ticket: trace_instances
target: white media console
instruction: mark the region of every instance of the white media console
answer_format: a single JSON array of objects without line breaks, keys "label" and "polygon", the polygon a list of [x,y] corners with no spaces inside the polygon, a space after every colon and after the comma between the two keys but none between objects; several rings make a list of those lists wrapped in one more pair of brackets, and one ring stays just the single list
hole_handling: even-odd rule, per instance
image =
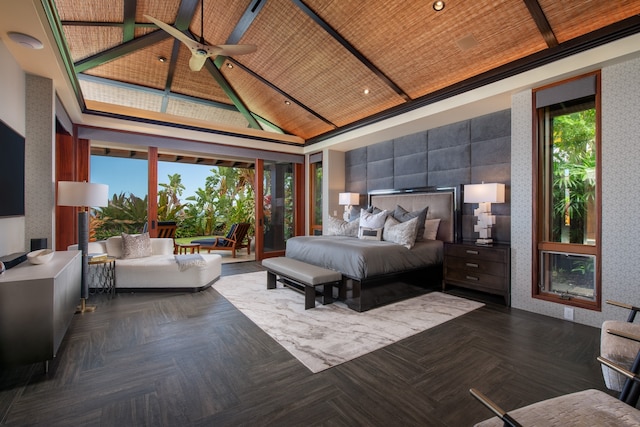
[{"label": "white media console", "polygon": [[74,315],[77,305],[80,300],[81,262],[81,251],[56,251],[51,261],[45,264],[33,265],[26,261],[8,270],[0,276],[0,365],[22,364],[45,362],[45,372],[48,368],[48,361],[54,358]]}]

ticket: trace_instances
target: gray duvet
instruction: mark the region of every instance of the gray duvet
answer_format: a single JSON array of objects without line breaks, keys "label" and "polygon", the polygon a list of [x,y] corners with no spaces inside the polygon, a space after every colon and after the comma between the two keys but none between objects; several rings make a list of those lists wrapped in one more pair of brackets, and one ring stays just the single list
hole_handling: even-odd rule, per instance
[{"label": "gray duvet", "polygon": [[380,275],[427,267],[431,265],[441,264],[443,259],[443,242],[437,240],[419,241],[410,249],[395,243],[384,241],[365,240],[352,237],[338,236],[300,236],[288,239],[286,245],[286,256],[311,264],[339,271],[348,277],[360,280]]}]

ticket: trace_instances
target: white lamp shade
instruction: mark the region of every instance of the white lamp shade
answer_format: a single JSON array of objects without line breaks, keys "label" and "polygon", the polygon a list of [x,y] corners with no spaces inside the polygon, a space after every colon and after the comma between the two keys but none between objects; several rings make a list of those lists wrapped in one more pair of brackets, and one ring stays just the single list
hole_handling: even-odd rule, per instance
[{"label": "white lamp shade", "polygon": [[91,207],[103,207],[108,205],[108,185],[84,182],[60,181],[58,184],[58,198],[57,205],[62,206]]},{"label": "white lamp shade", "polygon": [[487,202],[492,203],[504,203],[505,199],[505,185],[498,183],[485,183],[481,184],[476,184],[464,185],[464,203],[483,203]]},{"label": "white lamp shade", "polygon": [[359,197],[360,197],[359,193],[339,193],[339,205],[358,205],[359,203]]}]

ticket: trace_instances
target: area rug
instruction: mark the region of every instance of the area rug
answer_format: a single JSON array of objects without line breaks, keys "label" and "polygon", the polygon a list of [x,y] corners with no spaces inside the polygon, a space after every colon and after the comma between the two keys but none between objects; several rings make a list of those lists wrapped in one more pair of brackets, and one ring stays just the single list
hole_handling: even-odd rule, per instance
[{"label": "area rug", "polygon": [[267,275],[265,271],[221,277],[213,286],[216,290],[251,320],[279,343],[311,371],[316,373],[348,361],[433,327],[478,308],[484,304],[438,292],[431,293],[360,313],[352,310],[340,301],[325,305],[316,304],[316,308],[304,310],[304,295],[278,283],[277,289],[266,290]]}]

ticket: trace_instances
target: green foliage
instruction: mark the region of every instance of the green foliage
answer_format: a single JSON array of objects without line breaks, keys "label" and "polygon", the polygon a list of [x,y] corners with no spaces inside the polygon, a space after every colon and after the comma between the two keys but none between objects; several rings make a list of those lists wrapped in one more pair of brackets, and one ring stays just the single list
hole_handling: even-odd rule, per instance
[{"label": "green foliage", "polygon": [[95,216],[92,220],[92,226],[96,240],[102,240],[112,236],[121,234],[123,232],[131,234],[136,233],[140,233],[147,221],[147,213],[148,201],[146,196],[142,199],[132,194],[126,197],[123,192],[118,195],[114,194],[107,207],[100,208],[95,210]]},{"label": "green foliage", "polygon": [[553,123],[553,241],[562,242],[578,243],[583,244],[586,238],[586,222],[590,213],[589,207],[595,198],[595,170],[596,166],[595,125],[595,109],[589,109],[555,117]]},{"label": "green foliage", "polygon": [[[176,221],[178,225],[176,237],[184,237],[218,235],[226,232],[231,224],[238,222],[248,222],[252,225],[249,231],[250,236],[254,234],[254,214],[255,208],[253,184],[255,175],[253,170],[227,167],[215,167],[206,179],[203,187],[197,189],[194,196],[187,197],[184,203],[179,199],[185,189],[180,174],[168,175],[169,183],[159,183],[158,200],[158,221]],[[96,239],[100,240],[123,232],[130,233],[139,233],[147,221],[147,197],[141,199],[131,194],[127,196],[114,194],[107,207],[97,210],[96,215],[92,222]]]}]

